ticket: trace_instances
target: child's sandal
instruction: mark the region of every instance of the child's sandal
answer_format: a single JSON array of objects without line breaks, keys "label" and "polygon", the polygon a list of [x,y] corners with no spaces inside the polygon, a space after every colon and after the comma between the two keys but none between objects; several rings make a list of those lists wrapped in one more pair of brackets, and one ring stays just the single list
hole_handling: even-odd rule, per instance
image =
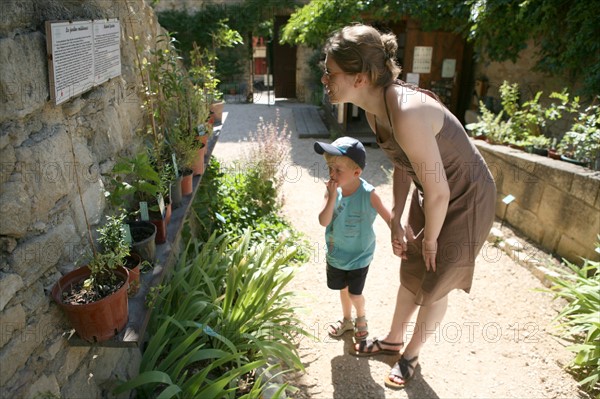
[{"label": "child's sandal", "polygon": [[[360,316],[362,317],[358,317],[355,319],[354,328],[354,335],[356,340],[361,341],[365,340],[369,334],[367,321],[365,316]],[[359,323],[363,325],[358,325]]]},{"label": "child's sandal", "polygon": [[346,331],[354,330],[354,326],[351,320],[343,318],[345,319],[341,320],[336,321],[338,322],[333,323],[329,326],[329,330],[328,332],[330,336],[335,337],[339,337],[343,335]]}]

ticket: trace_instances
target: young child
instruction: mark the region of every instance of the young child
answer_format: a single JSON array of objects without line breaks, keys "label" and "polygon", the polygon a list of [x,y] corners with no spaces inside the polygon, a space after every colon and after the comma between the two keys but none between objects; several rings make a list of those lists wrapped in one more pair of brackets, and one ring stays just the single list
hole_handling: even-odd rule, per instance
[{"label": "young child", "polygon": [[[330,144],[319,142],[314,143],[315,152],[324,155],[328,166],[330,179],[326,184],[325,203],[319,215],[319,223],[326,227],[327,257],[327,284],[331,290],[340,290],[340,297],[343,315],[342,319],[329,326],[329,334],[334,337],[338,337],[350,330],[354,330],[356,340],[365,340],[369,332],[365,313],[365,300],[362,294],[370,263],[373,257],[375,245],[374,221],[378,213],[389,226],[391,216],[390,212],[384,205],[372,186],[360,177],[366,162],[366,152],[361,142],[351,137],[340,137]],[[353,324],[351,317],[353,305],[357,316]]]}]

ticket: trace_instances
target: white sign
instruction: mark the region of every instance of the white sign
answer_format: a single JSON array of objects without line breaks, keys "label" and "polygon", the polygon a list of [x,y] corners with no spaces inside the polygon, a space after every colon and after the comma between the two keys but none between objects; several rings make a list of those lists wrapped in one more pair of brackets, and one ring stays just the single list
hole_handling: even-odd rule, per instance
[{"label": "white sign", "polygon": [[456,59],[445,59],[443,60],[442,71],[442,78],[453,78],[455,73],[456,67]]},{"label": "white sign", "polygon": [[108,19],[110,20],[94,21],[94,69],[95,85],[101,84],[117,76],[121,75],[120,46],[120,25],[118,19]]},{"label": "white sign", "polygon": [[50,89],[51,96],[57,105],[121,74],[120,45],[120,24],[118,19],[108,19],[96,21],[54,22],[47,21],[46,26]]},{"label": "white sign", "polygon": [[431,65],[432,59],[433,47],[427,46],[415,46],[414,51],[412,73],[431,73]]}]

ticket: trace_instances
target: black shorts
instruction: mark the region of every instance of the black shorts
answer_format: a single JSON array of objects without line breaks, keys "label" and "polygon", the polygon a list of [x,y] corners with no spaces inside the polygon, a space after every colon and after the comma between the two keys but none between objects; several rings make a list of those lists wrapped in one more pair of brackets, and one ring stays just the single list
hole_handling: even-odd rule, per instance
[{"label": "black shorts", "polygon": [[365,284],[369,266],[362,268],[348,271],[336,268],[328,264],[327,265],[327,284],[329,289],[336,290],[340,290],[348,287],[349,293],[355,295],[361,295]]}]

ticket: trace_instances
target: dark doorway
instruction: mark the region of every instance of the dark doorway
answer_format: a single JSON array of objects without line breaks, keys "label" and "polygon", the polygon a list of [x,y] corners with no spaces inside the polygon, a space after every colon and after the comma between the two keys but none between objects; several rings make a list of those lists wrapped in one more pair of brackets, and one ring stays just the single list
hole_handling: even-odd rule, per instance
[{"label": "dark doorway", "polygon": [[282,45],[279,42],[279,32],[282,26],[287,23],[289,17],[279,17],[275,17],[274,28],[273,55],[273,74],[275,97],[292,98],[296,98],[296,46]]}]

